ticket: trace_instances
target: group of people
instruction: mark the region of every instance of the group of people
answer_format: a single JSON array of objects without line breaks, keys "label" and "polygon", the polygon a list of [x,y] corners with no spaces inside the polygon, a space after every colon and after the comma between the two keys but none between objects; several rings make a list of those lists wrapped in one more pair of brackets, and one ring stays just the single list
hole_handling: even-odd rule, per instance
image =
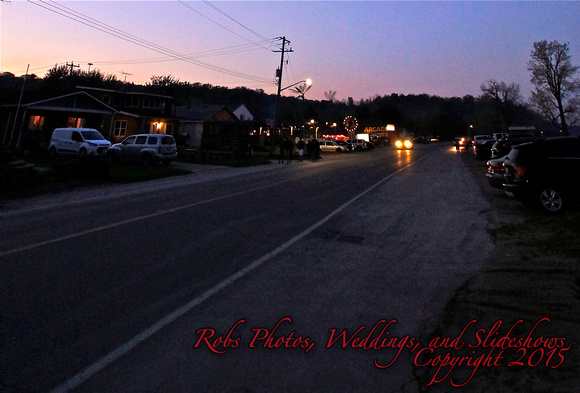
[{"label": "group of people", "polygon": [[[309,140],[306,144],[301,137],[296,144],[300,161],[304,160],[304,154],[306,149],[307,154],[311,161],[315,161],[320,159],[320,142],[316,139]],[[279,162],[284,164],[285,160],[287,165],[291,163],[292,161],[294,150],[294,143],[288,137],[284,137],[282,141],[279,146],[280,151]]]}]

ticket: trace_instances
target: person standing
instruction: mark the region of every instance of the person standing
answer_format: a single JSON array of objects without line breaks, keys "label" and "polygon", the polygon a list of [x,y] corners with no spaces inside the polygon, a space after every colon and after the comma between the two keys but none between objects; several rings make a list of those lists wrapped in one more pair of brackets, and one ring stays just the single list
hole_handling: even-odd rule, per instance
[{"label": "person standing", "polygon": [[292,161],[294,146],[293,142],[289,139],[287,138],[286,137],[284,141],[285,147],[284,145],[284,150],[287,156],[287,161],[286,163],[287,165],[291,163]]},{"label": "person standing", "polygon": [[301,161],[303,160],[304,150],[305,144],[302,138],[301,137],[297,144],[297,147],[300,160]]},{"label": "person standing", "polygon": [[285,137],[279,145],[280,153],[279,159],[279,163],[283,163],[284,161],[284,156],[286,144],[286,139]]},{"label": "person standing", "polygon": [[319,141],[316,138],[311,141],[312,146],[311,159],[313,161],[315,161],[319,159],[319,155],[320,145]]}]

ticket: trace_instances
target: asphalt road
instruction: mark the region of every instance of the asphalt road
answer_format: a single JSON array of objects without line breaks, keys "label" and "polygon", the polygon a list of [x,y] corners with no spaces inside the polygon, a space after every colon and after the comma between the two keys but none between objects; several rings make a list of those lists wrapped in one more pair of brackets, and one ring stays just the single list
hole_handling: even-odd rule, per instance
[{"label": "asphalt road", "polygon": [[[100,187],[74,193],[49,196],[6,204],[0,212],[0,308],[3,320],[0,329],[0,386],[8,391],[153,392],[246,392],[417,391],[409,355],[423,344],[416,339],[421,327],[436,318],[455,290],[481,267],[494,246],[485,229],[484,212],[490,209],[461,160],[446,144],[420,145],[408,153],[388,148],[344,155],[328,154],[319,162],[297,162],[242,169],[194,167],[192,175],[135,185]],[[369,343],[378,336],[392,340],[381,349]],[[357,331],[366,342],[345,340]]]}]

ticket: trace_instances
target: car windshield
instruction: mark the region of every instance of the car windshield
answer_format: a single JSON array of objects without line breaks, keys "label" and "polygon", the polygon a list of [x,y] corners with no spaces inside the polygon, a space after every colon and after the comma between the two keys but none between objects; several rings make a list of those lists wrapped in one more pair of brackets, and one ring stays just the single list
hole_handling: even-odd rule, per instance
[{"label": "car windshield", "polygon": [[105,140],[105,139],[100,133],[96,131],[92,131],[88,130],[89,131],[81,131],[82,134],[85,140]]}]

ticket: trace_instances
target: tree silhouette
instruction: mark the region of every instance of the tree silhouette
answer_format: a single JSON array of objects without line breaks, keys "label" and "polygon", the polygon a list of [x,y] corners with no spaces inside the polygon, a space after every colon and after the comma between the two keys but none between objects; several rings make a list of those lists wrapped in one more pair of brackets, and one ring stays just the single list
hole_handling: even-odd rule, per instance
[{"label": "tree silhouette", "polygon": [[499,82],[495,80],[489,80],[481,85],[480,87],[483,93],[482,97],[491,99],[501,114],[506,129],[512,125],[512,113],[514,108],[521,103],[520,86],[516,83],[507,84],[503,81]]},{"label": "tree silhouette", "polygon": [[306,83],[303,83],[299,85],[294,87],[293,89],[294,93],[298,95],[298,97],[302,99],[303,101],[305,98],[305,93],[313,86]]},{"label": "tree silhouette", "polygon": [[336,91],[330,90],[326,92],[325,91],[325,96],[326,100],[332,103],[335,101],[336,97]]},{"label": "tree silhouette", "polygon": [[532,72],[531,82],[535,85],[536,89],[532,94],[530,101],[533,106],[541,112],[546,119],[559,128],[563,135],[567,135],[569,127],[578,121],[578,108],[580,104],[580,81],[574,78],[579,66],[572,66],[568,44],[561,44],[556,41],[549,42],[544,40],[534,43],[530,61],[528,63],[528,70]]}]

